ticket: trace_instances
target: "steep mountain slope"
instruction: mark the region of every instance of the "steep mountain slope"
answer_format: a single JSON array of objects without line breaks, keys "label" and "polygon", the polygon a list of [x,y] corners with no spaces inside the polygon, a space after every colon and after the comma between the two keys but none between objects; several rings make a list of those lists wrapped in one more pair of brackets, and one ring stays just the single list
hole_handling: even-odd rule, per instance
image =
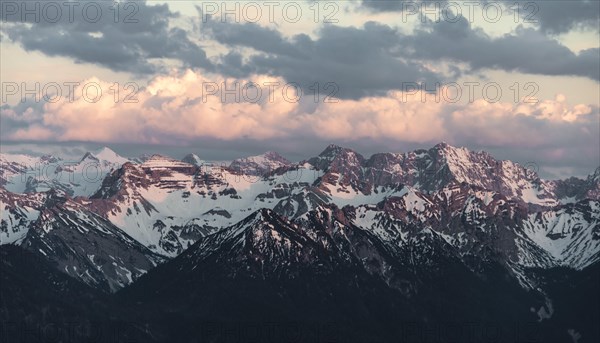
[{"label": "steep mountain slope", "polygon": [[551,255],[561,265],[581,269],[600,260],[600,202],[596,200],[583,200],[573,204],[566,205],[554,210],[550,210],[529,214],[528,218],[522,223],[523,231],[527,236]]},{"label": "steep mountain slope", "polygon": [[[292,224],[269,210],[260,210],[238,224],[203,238],[180,256],[152,271],[130,287],[117,294],[122,299],[138,305],[142,313],[159,313],[160,320],[149,317],[155,326],[171,333],[170,338],[183,339],[201,334],[203,327],[189,325],[194,322],[213,322],[227,328],[254,318],[250,324],[262,329],[266,322],[281,328],[295,322],[301,328],[318,327],[318,323],[333,323],[335,340],[347,342],[384,341],[405,337],[408,342],[421,341],[422,337],[407,330],[407,326],[431,330],[451,318],[457,323],[492,322],[501,329],[500,342],[510,339],[510,322],[505,319],[534,321],[537,317],[529,308],[543,306],[543,297],[524,290],[509,271],[492,262],[486,264],[485,273],[475,273],[465,266],[444,240],[433,232],[425,233],[415,231],[402,247],[386,245],[371,233],[343,223],[342,212],[334,208],[318,208]],[[210,338],[216,341],[225,340],[224,332],[210,331]],[[438,341],[452,341],[445,331]],[[241,331],[242,341],[248,340],[248,332]],[[325,341],[331,337],[310,337],[318,341]]]},{"label": "steep mountain slope", "polygon": [[[229,167],[218,166],[200,167],[156,155],[139,165],[128,164],[105,179],[101,188],[93,197],[92,208],[153,251],[166,256],[175,256],[205,234],[236,223],[248,214],[261,208],[270,208],[289,217],[297,217],[321,204],[333,203],[339,206],[352,205],[375,204],[405,191],[404,185],[410,186],[419,194],[437,193],[464,184],[506,197],[506,200],[531,206],[533,210],[559,205],[556,195],[548,194],[543,182],[524,168],[510,162],[497,162],[485,153],[475,153],[441,144],[429,150],[405,154],[378,154],[366,160],[354,151],[330,145],[320,156],[298,164],[279,164],[275,170],[260,169],[264,176],[257,175],[257,162],[253,160],[236,161]],[[491,167],[493,172],[484,175]],[[278,160],[271,156],[268,160]]]},{"label": "steep mountain slope", "polygon": [[[117,262],[118,267],[104,267],[102,281],[71,271],[92,283],[109,282],[109,289],[114,290],[132,281],[160,260],[154,254],[169,258],[175,257],[203,237],[239,222],[250,214],[264,207],[294,221],[323,206],[333,205],[344,210],[347,222],[380,235],[383,242],[403,233],[394,231],[390,226],[413,227],[415,231],[439,234],[444,241],[456,248],[464,260],[487,261],[489,253],[499,254],[506,265],[513,265],[517,274],[522,267],[542,267],[567,266],[580,269],[598,260],[600,246],[598,236],[598,199],[594,199],[598,186],[598,171],[585,180],[560,182],[540,180],[532,171],[509,161],[497,161],[485,152],[473,152],[441,143],[430,149],[400,154],[376,154],[367,159],[352,150],[333,145],[326,148],[319,156],[294,164],[271,152],[263,155],[234,161],[230,166],[197,165],[158,155],[149,156],[140,163],[131,163],[107,149],[86,156],[79,162],[90,161],[112,169],[90,199],[82,197],[71,200],[62,185],[58,192],[17,194],[2,190],[0,201],[3,208],[0,237],[2,243],[22,243],[27,233],[31,230],[29,244],[34,247],[34,236],[50,225],[86,235],[91,225],[93,233],[109,234],[111,238],[101,245],[111,246],[116,239],[117,251],[135,245],[136,262],[127,267]],[[56,207],[47,194],[60,194],[62,206]],[[71,268],[80,268],[90,261],[72,263]],[[112,262],[116,255],[105,254],[100,257]],[[75,260],[90,260],[81,254]],[[94,264],[95,270],[105,263]]]},{"label": "steep mountain slope", "polygon": [[14,187],[22,190],[29,176],[26,174],[41,175],[40,171],[44,170],[49,164],[55,164],[61,161],[61,159],[52,156],[46,155],[39,157],[30,156],[21,154],[16,154],[0,153],[0,186],[9,187],[13,186]]},{"label": "steep mountain slope", "polygon": [[139,341],[150,342],[153,336],[145,330],[143,323],[135,321],[133,313],[115,302],[111,297],[71,278],[59,272],[44,259],[14,245],[5,245],[0,247],[0,341],[8,343],[27,342],[92,342]]},{"label": "steep mountain slope", "polygon": [[18,243],[22,242],[28,231],[31,224],[37,220],[40,214],[40,209],[47,195],[43,193],[26,194],[27,195],[8,192],[4,188],[0,187],[0,245]]},{"label": "steep mountain slope", "polygon": [[89,210],[81,204],[73,201],[64,194],[53,190],[43,193],[34,193],[35,197],[16,194],[0,190],[0,204],[2,208],[2,219],[0,223],[2,244],[17,244],[49,261],[57,269],[85,283],[106,291],[114,291],[130,283],[162,261],[161,257],[157,256],[109,222]]},{"label": "steep mountain slope", "polygon": [[[535,270],[534,272],[539,280],[539,286],[544,289],[552,303],[552,315],[539,330],[540,341],[547,342],[557,341],[572,342],[595,342],[600,341],[600,329],[598,325],[600,318],[600,291],[600,263],[595,263],[580,271],[574,271],[567,268],[558,268]],[[564,328],[567,328],[566,334]]]},{"label": "steep mountain slope", "polygon": [[2,183],[6,189],[12,192],[21,193],[43,192],[52,189],[60,190],[72,196],[90,196],[95,193],[108,173],[126,163],[128,159],[120,156],[108,148],[105,147],[93,153],[88,151],[80,160],[65,159],[49,156],[45,156],[37,158],[20,155],[1,155],[3,169],[6,167],[1,176]]},{"label": "steep mountain slope", "polygon": [[234,160],[229,166],[229,169],[236,173],[248,175],[263,175],[271,173],[279,168],[285,167],[290,165],[292,163],[277,153],[272,151],[270,151],[263,154]]},{"label": "steep mountain slope", "polygon": [[211,199],[218,191],[222,194],[225,189],[223,179],[216,177],[205,177],[198,173],[202,168],[162,156],[154,155],[141,164],[127,164],[107,177],[98,191],[90,200],[89,207],[119,227],[139,242],[155,252],[167,256],[175,256],[213,228],[207,221],[200,221],[199,216],[204,214],[211,217],[210,211],[220,218],[220,213]]},{"label": "steep mountain slope", "polygon": [[[290,323],[299,323],[308,341],[388,341],[402,336],[406,342],[424,340],[421,333],[436,331],[436,341],[485,341],[489,322],[500,329],[496,341],[512,341],[521,333],[514,323],[533,323],[534,337],[518,337],[522,341],[564,341],[579,336],[582,342],[599,337],[590,321],[599,314],[586,306],[584,298],[594,299],[593,273],[600,262],[600,169],[585,179],[543,180],[524,166],[508,161],[497,161],[485,152],[474,152],[441,143],[430,149],[404,153],[382,153],[366,158],[354,151],[331,144],[317,157],[293,164],[273,152],[220,165],[204,163],[195,155],[179,160],[155,154],[130,162],[108,150],[86,155],[67,171],[81,173],[88,164],[104,170],[98,177],[102,184],[29,178],[30,188],[16,189],[12,180],[31,174],[30,163],[38,163],[42,158],[11,157],[11,164],[1,172],[6,187],[0,187],[0,245],[16,245],[62,277],[114,295],[121,304],[115,311],[132,311],[152,337],[145,341],[190,341],[189,337],[201,337],[206,341],[227,341],[223,330],[252,327],[247,318],[255,318],[262,335],[268,334],[264,323],[280,323],[276,338],[261,336],[250,340],[286,342]],[[478,336],[451,338],[445,328],[448,318],[463,323],[477,323]],[[326,322],[336,324],[335,332],[322,333]],[[222,323],[217,332],[198,323]],[[43,313],[43,307],[32,306],[31,313]],[[578,280],[576,285],[560,275]]]},{"label": "steep mountain slope", "polygon": [[562,199],[563,203],[573,202],[585,199],[600,199],[600,167],[598,167],[595,172],[589,175],[585,180],[574,177],[569,178],[565,180],[561,180],[545,181],[554,191],[558,198]]},{"label": "steep mountain slope", "polygon": [[320,180],[321,188],[332,194],[341,192],[370,194],[378,187],[396,184],[406,184],[426,193],[438,191],[453,183],[464,183],[502,194],[511,199],[515,199],[529,204],[541,206],[553,206],[559,204],[556,195],[552,194],[550,187],[541,180],[535,172],[510,161],[498,161],[485,152],[473,152],[466,149],[453,147],[445,143],[441,143],[428,150],[420,150],[402,154],[386,153],[373,155],[368,160],[351,150],[332,145],[315,158],[308,160],[316,169],[326,171]]},{"label": "steep mountain slope", "polygon": [[187,154],[182,160],[182,162],[198,166],[200,166],[206,163],[206,161],[202,160],[200,157],[195,154]]},{"label": "steep mountain slope", "polygon": [[[176,256],[202,236],[238,222],[252,212],[262,207],[272,208],[291,192],[285,174],[264,177],[232,170],[227,167],[217,166],[197,166],[162,156],[154,156],[140,164],[126,164],[120,169],[115,171],[105,179],[102,186],[90,200],[89,207],[94,211],[112,222],[154,252],[171,257]],[[294,181],[293,188],[299,190],[299,183]]]}]

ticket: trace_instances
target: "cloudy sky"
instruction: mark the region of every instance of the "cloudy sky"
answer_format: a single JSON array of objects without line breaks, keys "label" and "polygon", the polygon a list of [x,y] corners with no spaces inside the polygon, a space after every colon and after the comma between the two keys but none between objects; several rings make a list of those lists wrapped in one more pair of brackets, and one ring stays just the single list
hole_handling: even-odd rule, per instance
[{"label": "cloudy sky", "polygon": [[267,2],[155,1],[118,2],[2,1],[1,16],[1,151],[37,153],[56,152],[76,154],[105,145],[126,156],[158,152],[177,157],[193,152],[206,159],[223,160],[274,150],[295,161],[319,153],[329,142],[353,148],[366,155],[383,151],[401,152],[417,148],[428,148],[441,141],[478,150],[487,150],[498,158],[537,164],[546,178],[587,175],[600,165],[600,72],[599,3],[595,1],[358,1],[271,1]]}]

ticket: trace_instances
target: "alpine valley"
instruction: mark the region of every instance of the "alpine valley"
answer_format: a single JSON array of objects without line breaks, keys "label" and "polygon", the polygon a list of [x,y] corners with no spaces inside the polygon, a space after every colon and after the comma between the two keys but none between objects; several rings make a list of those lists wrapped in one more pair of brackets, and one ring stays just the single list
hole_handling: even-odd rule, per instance
[{"label": "alpine valley", "polygon": [[191,153],[180,160],[160,155],[149,155],[129,160],[106,148],[73,161],[56,156],[1,154],[0,187],[0,342],[448,342],[600,342],[600,168],[584,179],[542,180],[532,168],[477,152],[440,143],[432,148],[403,153],[378,153],[367,158],[352,150],[331,144],[319,155],[300,162],[291,162],[274,152],[227,162],[208,162]]}]

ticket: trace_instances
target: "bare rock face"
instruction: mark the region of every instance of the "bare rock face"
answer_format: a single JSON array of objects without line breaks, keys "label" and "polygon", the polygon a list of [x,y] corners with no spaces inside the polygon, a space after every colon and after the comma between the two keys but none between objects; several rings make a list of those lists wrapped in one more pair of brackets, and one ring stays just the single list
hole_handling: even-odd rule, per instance
[{"label": "bare rock face", "polygon": [[[198,323],[220,321],[239,323],[252,317],[269,322],[335,322],[342,326],[336,342],[393,341],[406,336],[402,323],[425,323],[439,329],[449,318],[471,323],[483,320],[494,323],[499,341],[514,341],[512,322],[531,323],[542,336],[531,339],[537,341],[568,340],[568,330],[575,330],[587,340],[597,341],[596,314],[589,305],[598,299],[597,274],[600,258],[600,168],[585,179],[544,180],[527,167],[508,161],[498,161],[485,152],[475,152],[441,143],[431,148],[403,153],[378,153],[367,158],[352,150],[331,144],[318,156],[295,164],[272,152],[223,164],[206,163],[194,154],[179,160],[157,154],[127,161],[108,149],[88,154],[64,171],[76,172],[89,163],[106,168],[97,184],[32,177],[32,163],[48,164],[62,161],[52,157],[0,156],[4,166],[0,175],[0,251],[3,282],[0,315],[6,321],[16,317],[43,320],[48,310],[27,300],[55,294],[81,294],[77,304],[53,300],[52,314],[61,320],[71,320],[67,313],[76,313],[84,318],[140,318],[133,331],[141,335],[137,341],[177,342],[207,334]],[[458,341],[485,341],[490,337],[468,336]],[[223,337],[211,331],[207,341],[220,341]],[[99,298],[107,304],[101,312],[94,310]],[[269,336],[264,341],[285,341],[290,338]],[[27,259],[14,259],[15,251],[27,255]],[[457,337],[441,337],[439,341],[456,341]],[[41,293],[30,280],[45,287]],[[26,269],[19,275],[19,265]]]},{"label": "bare rock face", "polygon": [[229,169],[236,174],[245,175],[256,175],[254,176],[266,175],[275,171],[280,168],[284,168],[291,165],[292,163],[277,153],[272,151],[270,151],[260,155],[254,156],[233,160],[229,166]]},{"label": "bare rock face", "polygon": [[[9,221],[13,223],[18,220],[19,225],[11,225],[13,233],[20,235],[13,241],[32,253],[50,261],[57,269],[87,284],[107,292],[115,291],[131,283],[164,259],[154,254],[111,223],[78,203],[71,200],[66,194],[50,190],[34,201],[26,201],[4,194],[2,199],[10,215]],[[4,218],[2,223],[8,223]],[[14,231],[15,228],[23,231]]]},{"label": "bare rock face", "polygon": [[[581,270],[595,263],[600,253],[600,205],[600,169],[585,179],[541,180],[534,171],[510,161],[498,161],[486,152],[475,152],[441,143],[429,149],[402,153],[379,153],[367,158],[350,149],[330,144],[320,155],[295,164],[274,152],[236,160],[227,165],[204,163],[197,155],[188,155],[182,161],[159,155],[150,155],[138,160],[126,160],[108,149],[86,154],[73,169],[87,162],[98,163],[108,170],[91,195],[77,195],[85,187],[57,181],[45,184],[50,190],[41,193],[33,186],[22,193],[0,187],[0,205],[3,210],[0,225],[0,243],[19,244],[35,253],[51,258],[60,271],[108,291],[114,291],[131,283],[158,263],[178,256],[199,241],[242,223],[252,214],[259,213],[265,218],[277,218],[277,225],[288,227],[299,237],[307,236],[312,240],[323,233],[315,231],[316,224],[331,238],[318,249],[327,249],[341,243],[336,249],[349,249],[339,238],[343,227],[366,234],[375,241],[372,248],[352,252],[357,259],[386,255],[375,247],[383,245],[395,251],[395,258],[402,258],[413,241],[422,240],[423,255],[443,249],[442,255],[457,258],[469,268],[475,268],[483,261],[497,261],[516,274],[522,268],[564,266]],[[31,163],[54,163],[61,159],[2,156],[8,167],[3,170],[3,181],[7,184],[31,172]],[[383,258],[374,258],[365,268],[390,282],[394,278]],[[269,238],[261,247],[273,244],[278,236],[277,226],[272,233],[262,230],[245,236]],[[329,224],[317,224],[313,221],[327,212]],[[351,242],[355,234],[344,238]]]}]

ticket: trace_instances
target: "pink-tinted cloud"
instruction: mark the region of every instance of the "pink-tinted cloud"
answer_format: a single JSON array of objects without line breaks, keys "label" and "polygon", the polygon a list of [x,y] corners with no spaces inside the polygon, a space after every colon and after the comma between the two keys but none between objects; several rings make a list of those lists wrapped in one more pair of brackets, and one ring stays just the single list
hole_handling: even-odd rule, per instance
[{"label": "pink-tinted cloud", "polygon": [[[197,72],[189,71],[181,74],[158,76],[136,93],[135,102],[124,102],[123,97],[130,92],[122,90],[116,103],[112,84],[96,79],[85,80],[76,92],[75,102],[65,97],[54,103],[45,103],[36,123],[32,110],[25,111],[23,117],[34,124],[14,130],[6,135],[5,140],[80,141],[173,144],[184,143],[202,138],[226,140],[247,139],[262,140],[304,137],[347,141],[364,139],[424,143],[444,140],[458,143],[468,141],[498,146],[538,146],[552,143],[559,132],[578,135],[579,140],[588,136],[592,144],[597,138],[597,128],[588,124],[597,123],[598,108],[587,104],[569,105],[564,95],[534,104],[491,103],[484,100],[463,104],[453,104],[418,92],[409,94],[396,91],[388,92],[386,96],[363,98],[359,100],[319,99],[315,105],[312,94],[304,94],[298,102],[289,101],[298,95],[293,87],[288,87],[285,95],[281,92],[286,82],[282,79],[259,75],[247,80],[230,80],[221,78],[209,78]],[[102,97],[93,103],[81,96],[84,84],[93,84],[102,88]],[[239,100],[232,93],[223,98],[214,87],[221,88],[224,81],[231,88],[235,81],[240,83]],[[259,94],[249,88],[241,90],[252,82],[261,85],[262,96],[255,101],[243,101]],[[2,117],[15,118],[19,115],[9,108],[2,111]],[[267,85],[279,84],[270,93]]]}]

